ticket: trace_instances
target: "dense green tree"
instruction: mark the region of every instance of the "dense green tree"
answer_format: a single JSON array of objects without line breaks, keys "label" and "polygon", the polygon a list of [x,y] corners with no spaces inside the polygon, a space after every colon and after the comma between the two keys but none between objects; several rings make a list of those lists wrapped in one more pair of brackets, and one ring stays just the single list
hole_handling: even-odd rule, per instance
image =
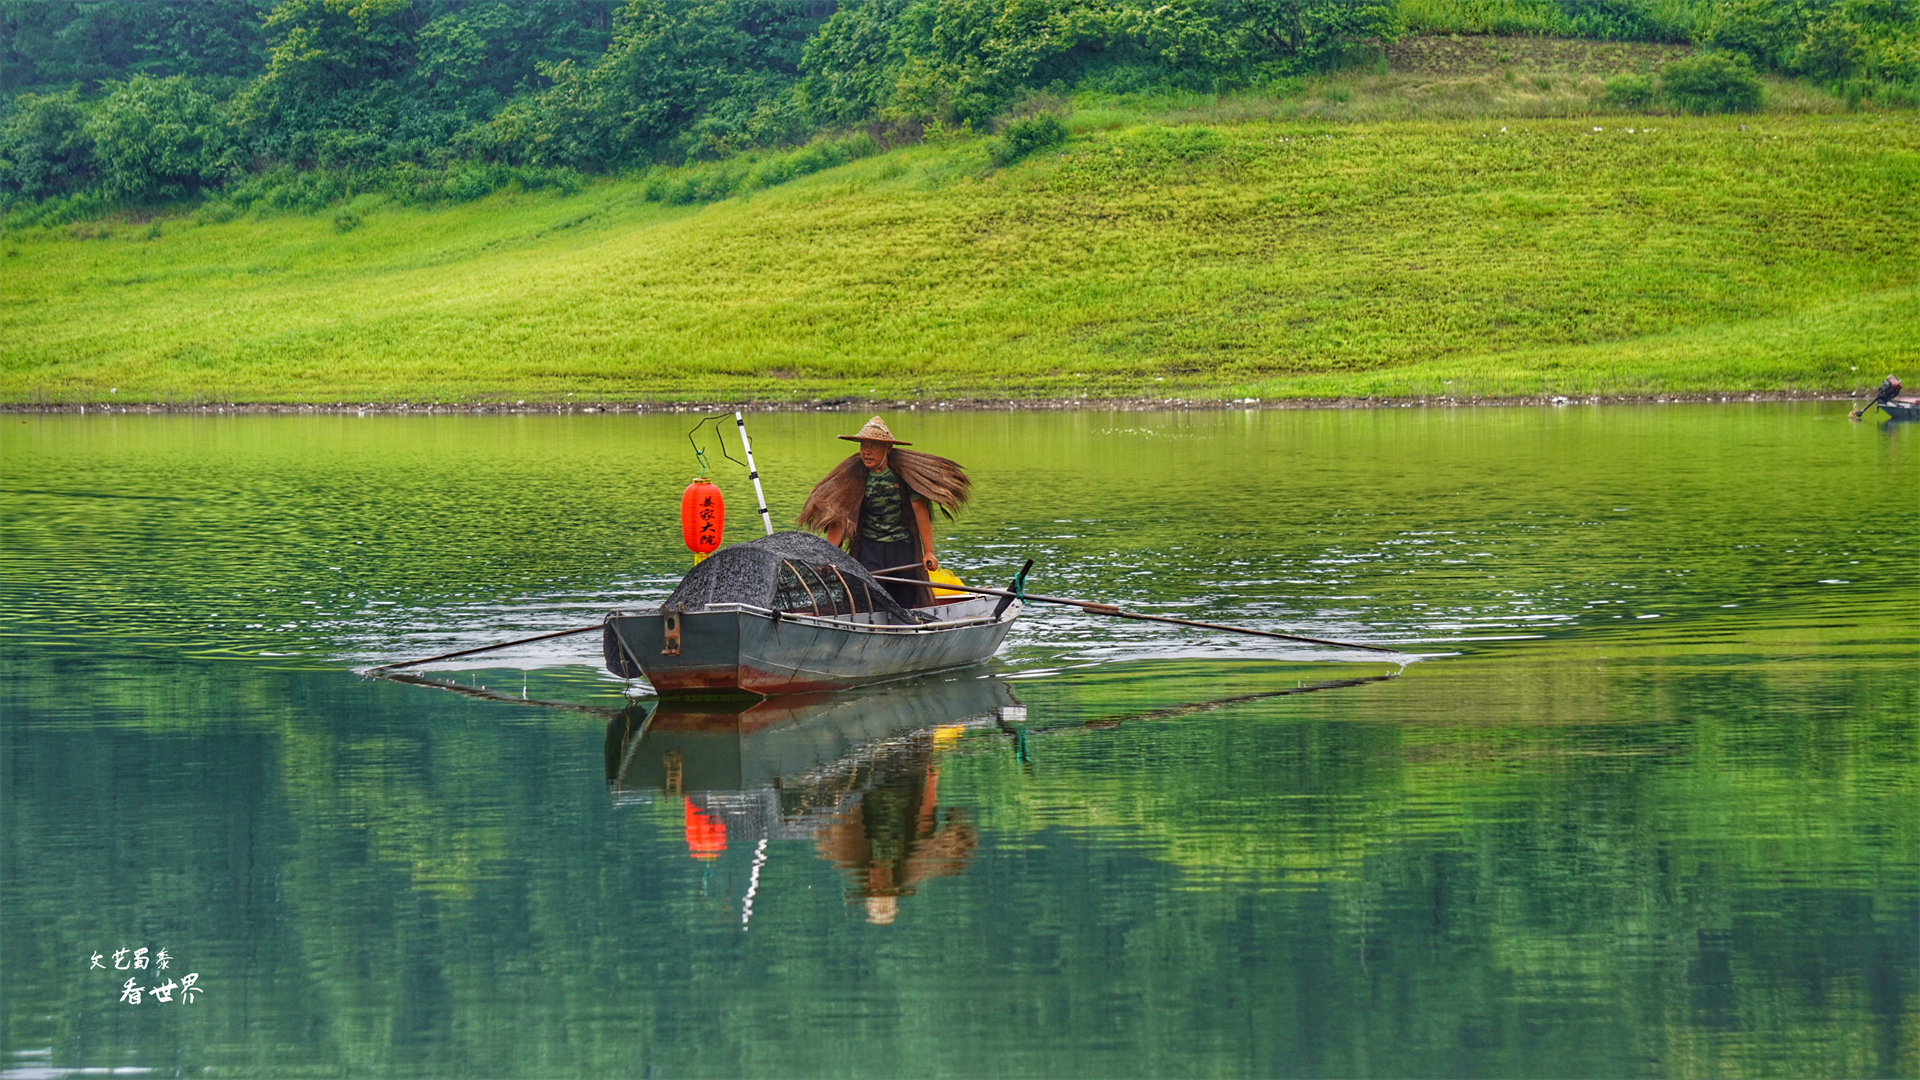
[{"label": "dense green tree", "polygon": [[1920,4],[1913,0],[1725,0],[1714,8],[1701,33],[1702,42],[1712,48],[1740,53],[1761,68],[1832,81],[1864,76],[1910,85],[1920,80]]},{"label": "dense green tree", "polygon": [[1791,67],[1798,71],[1826,79],[1846,78],[1859,72],[1866,63],[1866,33],[1852,5],[1838,4],[1806,21],[1799,44],[1791,59]]},{"label": "dense green tree", "polygon": [[805,75],[799,89],[809,113],[826,124],[847,124],[878,114],[891,99],[893,83],[905,58],[894,29],[910,0],[845,0],[805,47],[801,63]]},{"label": "dense green tree", "polygon": [[18,94],[0,114],[0,197],[37,199],[73,194],[90,186],[97,178],[93,142],[87,131],[87,116],[75,89],[47,95]]},{"label": "dense green tree", "polygon": [[675,3],[670,0],[633,0],[619,13],[613,45],[593,74],[595,88],[615,122],[619,143],[640,153],[673,135],[692,131],[694,151],[722,151],[730,144],[752,143],[762,136],[798,133],[759,130],[796,81],[805,41],[821,22],[798,5],[770,0],[717,0]]},{"label": "dense green tree", "polygon": [[1797,41],[1799,28],[1798,11],[1793,5],[1771,0],[1730,0],[1716,10],[1702,35],[1702,42],[1710,48],[1741,53],[1762,67],[1777,68],[1784,66]]},{"label": "dense green tree", "polygon": [[89,86],[143,72],[158,77],[179,74],[199,76],[250,76],[257,73],[265,56],[260,14],[262,5],[254,0],[0,0],[0,92],[39,87],[63,87],[77,82]]},{"label": "dense green tree", "polygon": [[1233,60],[1222,55],[1221,62],[1258,63],[1272,59],[1294,72],[1318,70],[1339,64],[1362,40],[1393,36],[1397,28],[1391,4],[1367,0],[1243,0],[1239,4],[1221,5],[1227,24],[1240,26],[1256,43],[1253,47],[1241,46]]},{"label": "dense green tree", "polygon": [[[0,109],[0,190],[12,200],[78,193],[129,200],[178,198],[245,174],[241,191],[280,184],[312,167],[337,172],[326,184],[302,182],[299,206],[383,174],[410,191],[473,190],[472,177],[532,177],[550,165],[597,170],[720,158],[747,147],[794,146],[825,130],[866,125],[966,124],[988,129],[1039,92],[1187,89],[1213,91],[1342,67],[1364,59],[1402,30],[1395,0],[609,0],[0,0],[0,92],[16,95]],[[1482,29],[1644,40],[1694,39],[1714,52],[1748,58],[1754,69],[1813,77],[1857,100],[1876,94],[1920,95],[1920,0],[1515,0],[1485,7]],[[1703,108],[1746,108],[1758,100],[1751,72],[1723,57],[1679,72],[1674,93]],[[1613,98],[1653,93],[1643,80],[1610,88]],[[464,169],[459,185],[420,180]],[[1719,87],[1694,95],[1696,75]]]},{"label": "dense green tree", "polygon": [[1596,39],[1683,42],[1690,40],[1691,19],[1676,18],[1676,4],[1655,5],[1643,0],[1557,0],[1565,16],[1567,32],[1574,36]]},{"label": "dense green tree", "polygon": [[388,162],[418,147],[407,146],[401,130],[441,145],[460,124],[457,116],[434,125],[431,104],[410,93],[415,59],[413,7],[408,0],[284,0],[263,19],[271,43],[266,71],[234,99],[234,118],[255,154],[310,165],[337,166]]},{"label": "dense green tree", "polygon": [[1342,61],[1364,40],[1391,36],[1395,29],[1390,4],[1360,0],[1125,0],[872,0],[843,7],[808,46],[802,94],[820,116],[841,121],[876,113],[919,119],[985,120],[1034,88],[1074,83],[1096,72],[1121,66],[1170,84],[1211,85],[1224,76],[1246,78],[1265,72],[1292,74],[1326,68]]},{"label": "dense green tree", "polygon": [[510,154],[541,162],[601,167],[641,163],[658,158],[709,157],[740,146],[787,141],[803,135],[807,124],[791,96],[806,41],[823,20],[806,6],[772,0],[631,0],[616,13],[612,44],[594,67],[563,63],[544,68],[553,85],[536,100],[508,109],[494,124],[495,144]]},{"label": "dense green tree", "polygon": [[111,197],[133,201],[175,200],[198,193],[203,187],[216,186],[233,167],[229,129],[220,99],[183,75],[156,80],[141,74],[115,88],[88,120],[86,131],[91,138],[104,192]]},{"label": "dense green tree", "polygon": [[254,91],[254,99],[270,107],[326,106],[334,99],[366,88],[369,83],[388,83],[410,72],[414,56],[413,42],[404,18],[412,11],[407,0],[285,0],[263,20],[271,41],[267,68]]},{"label": "dense green tree", "polygon": [[960,120],[983,120],[1002,110],[1025,87],[1070,82],[1103,53],[1128,42],[1128,12],[1093,0],[919,0],[901,22],[910,65],[895,92],[907,112],[933,116],[946,110]]},{"label": "dense green tree", "polygon": [[415,37],[417,56],[416,76],[441,101],[470,115],[488,116],[508,97],[542,83],[537,66],[565,61],[590,65],[604,52],[611,38],[611,15],[618,5],[612,0],[553,0],[539,3],[506,2],[415,4],[415,16],[428,16]]}]

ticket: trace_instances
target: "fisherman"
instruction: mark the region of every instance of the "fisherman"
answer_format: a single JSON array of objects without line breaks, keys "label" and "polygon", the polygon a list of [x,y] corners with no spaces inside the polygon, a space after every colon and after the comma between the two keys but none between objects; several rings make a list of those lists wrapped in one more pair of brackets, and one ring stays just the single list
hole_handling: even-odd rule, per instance
[{"label": "fisherman", "polygon": [[[880,417],[874,416],[855,434],[837,437],[860,444],[860,451],[838,465],[812,489],[797,521],[804,527],[823,530],[830,542],[844,547],[870,571],[892,570],[890,575],[924,580],[939,567],[932,540],[931,511],[935,505],[950,518],[969,500],[971,481],[954,461],[924,453],[898,449],[912,444],[895,438]],[[884,583],[890,595],[905,608],[932,604],[930,586]]]}]

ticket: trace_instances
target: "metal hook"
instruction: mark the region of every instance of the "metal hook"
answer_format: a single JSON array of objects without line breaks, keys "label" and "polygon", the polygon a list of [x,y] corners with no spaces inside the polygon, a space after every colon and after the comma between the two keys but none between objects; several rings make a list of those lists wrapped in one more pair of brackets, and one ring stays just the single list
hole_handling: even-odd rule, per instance
[{"label": "metal hook", "polygon": [[[701,466],[703,477],[709,473],[708,461],[703,449],[694,440],[694,436],[703,425],[729,417],[731,414],[723,413],[706,417],[696,423],[688,433],[689,441]],[[747,467],[745,463],[733,458],[726,448],[722,430],[716,422],[714,428],[714,436],[718,439],[723,457],[741,467]]]}]

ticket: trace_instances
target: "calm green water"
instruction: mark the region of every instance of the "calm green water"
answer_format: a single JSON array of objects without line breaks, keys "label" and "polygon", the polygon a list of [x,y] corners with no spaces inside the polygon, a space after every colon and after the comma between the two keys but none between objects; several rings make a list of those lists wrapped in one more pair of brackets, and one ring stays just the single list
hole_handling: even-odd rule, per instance
[{"label": "calm green water", "polygon": [[[1440,411],[888,415],[900,436],[972,468],[978,504],[939,534],[942,553],[972,582],[999,582],[1032,556],[1034,590],[1322,636],[1400,643],[1430,657],[1414,665],[1035,609],[989,669],[746,718],[658,711],[599,672],[596,638],[566,638],[430,673],[493,695],[565,701],[558,709],[356,677],[354,667],[573,625],[662,597],[686,567],[675,512],[693,464],[684,417],[0,417],[0,1047],[8,1080],[114,1067],[174,1076],[1920,1075],[1920,703],[1915,430],[1848,423],[1839,404]],[[770,503],[784,524],[865,416],[777,414],[750,420]],[[124,980],[154,985],[197,973],[198,1000],[121,1002]],[[734,540],[755,535],[744,471],[721,465]],[[167,949],[171,970],[113,971],[116,950]]]}]

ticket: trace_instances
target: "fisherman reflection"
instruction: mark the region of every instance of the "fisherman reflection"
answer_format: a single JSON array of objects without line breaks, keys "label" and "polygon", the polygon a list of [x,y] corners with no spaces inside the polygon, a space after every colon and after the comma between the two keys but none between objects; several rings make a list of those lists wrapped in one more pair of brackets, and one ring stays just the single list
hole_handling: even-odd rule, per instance
[{"label": "fisherman reflection", "polygon": [[872,786],[817,834],[816,850],[853,875],[849,898],[863,901],[868,922],[884,926],[895,921],[900,897],[912,895],[926,879],[959,875],[978,846],[978,832],[961,808],[940,808],[937,800],[939,776],[938,753],[961,732],[954,726],[913,737],[910,750],[876,763]]},{"label": "fisherman reflection", "polygon": [[[836,699],[835,704],[798,708],[771,700],[742,712],[656,711],[649,726],[645,710],[629,709],[609,725],[606,737],[607,781],[617,803],[653,803],[657,791],[677,806],[687,856],[708,864],[741,847],[763,856],[767,840],[808,839],[822,856],[850,874],[848,898],[861,904],[869,922],[886,925],[898,916],[900,897],[912,895],[928,879],[960,875],[978,846],[978,832],[964,810],[939,805],[940,756],[964,734],[964,723],[907,727],[904,733],[883,734],[869,709],[850,709],[837,718],[831,711],[858,703]],[[1004,688],[970,680],[913,700],[950,716],[977,714],[1008,699]],[[828,741],[835,721],[869,738],[847,754],[822,762],[804,749]],[[812,739],[792,737],[810,723]],[[910,724],[915,710],[903,711]]]}]

